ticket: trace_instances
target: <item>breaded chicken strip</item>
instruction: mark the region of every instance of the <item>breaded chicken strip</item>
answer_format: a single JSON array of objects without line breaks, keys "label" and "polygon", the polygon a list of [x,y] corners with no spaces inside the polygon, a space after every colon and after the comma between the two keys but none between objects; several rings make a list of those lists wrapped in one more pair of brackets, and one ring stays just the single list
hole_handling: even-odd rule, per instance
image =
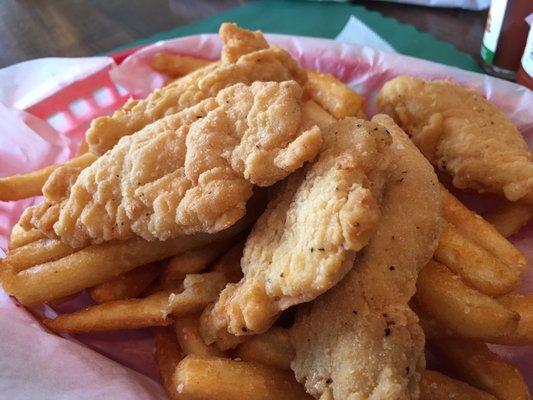
[{"label": "breaded chicken strip", "polygon": [[217,302],[202,314],[202,335],[208,343],[216,342],[222,348],[232,347],[236,342],[232,337],[261,333],[268,329],[281,311],[293,305],[312,300],[335,285],[351,267],[357,252],[366,245],[379,219],[381,190],[385,178],[384,173],[388,164],[388,149],[391,139],[387,130],[377,124],[353,118],[347,118],[330,126],[324,133],[325,146],[317,161],[292,175],[278,187],[276,195],[255,225],[247,240],[241,264],[245,276],[238,284],[229,284],[222,292]]},{"label": "breaded chicken strip", "polygon": [[268,48],[268,44],[261,31],[250,31],[240,28],[234,23],[222,23],[219,29],[219,35],[223,45],[221,56],[221,63],[235,63],[243,55],[259,50]]},{"label": "breaded chicken strip", "polygon": [[147,240],[165,240],[183,234],[198,232],[217,232],[230,226],[244,215],[246,202],[252,194],[253,185],[269,186],[284,178],[317,155],[322,145],[322,134],[317,126],[309,126],[302,102],[302,89],[295,81],[280,82],[256,82],[249,86],[238,84],[223,90],[217,95],[179,113],[165,117],[132,135],[122,138],[116,146],[81,172],[73,184],[66,200],[56,201],[66,194],[62,186],[61,193],[54,195],[45,190],[49,201],[27,210],[20,221],[22,225],[32,224],[49,236],[56,235],[73,247],[117,239],[122,240],[138,235]]},{"label": "breaded chicken strip", "polygon": [[414,295],[418,272],[431,257],[436,246],[441,224],[441,204],[437,178],[431,166],[403,132],[388,116],[378,115],[371,120],[387,128],[393,137],[390,177],[384,192],[381,217],[377,229],[360,259],[356,260],[353,268],[339,284],[313,302],[299,307],[295,324],[291,329],[291,338],[297,354],[291,365],[297,379],[304,384],[308,393],[322,400],[417,399],[420,374],[424,367],[424,337],[416,316],[408,306],[409,299]]},{"label": "breaded chicken strip", "polygon": [[221,61],[202,68],[150,94],[145,100],[130,100],[111,116],[100,117],[93,120],[85,137],[90,147],[90,151],[96,154],[103,154],[114,146],[121,137],[129,135],[141,129],[147,125],[163,117],[193,106],[206,99],[215,96],[221,90],[237,83],[251,84],[255,81],[280,81],[295,80],[301,84],[305,83],[306,75],[288,53],[275,46],[269,47],[261,32],[251,32],[238,28],[235,24],[221,24],[220,35],[223,42],[222,57]]},{"label": "breaded chicken strip", "polygon": [[385,84],[378,95],[377,104],[380,111],[392,116],[409,135],[425,156],[440,170],[451,174],[454,186],[461,189],[469,188],[482,192],[502,193],[509,201],[523,200],[533,205],[533,160],[527,145],[513,123],[497,108],[475,92],[448,81],[426,81],[407,76],[399,76]]}]

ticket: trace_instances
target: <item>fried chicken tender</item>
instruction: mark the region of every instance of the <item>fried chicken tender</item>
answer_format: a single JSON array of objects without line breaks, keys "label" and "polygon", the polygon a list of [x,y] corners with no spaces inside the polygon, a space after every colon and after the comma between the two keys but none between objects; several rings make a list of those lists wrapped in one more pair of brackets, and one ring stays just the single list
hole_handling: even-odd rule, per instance
[{"label": "fried chicken tender", "polygon": [[26,208],[20,218],[19,222],[20,226],[27,230],[34,228],[38,229],[45,235],[51,238],[57,237],[54,231],[54,223],[58,220],[61,207],[70,194],[71,189],[79,175],[84,168],[76,167],[71,167],[67,165],[62,165],[53,171],[43,186],[42,191],[45,201],[38,205]]},{"label": "fried chicken tender", "polygon": [[384,192],[382,215],[376,230],[361,258],[355,261],[353,268],[340,283],[313,302],[299,307],[295,324],[291,329],[291,339],[297,353],[291,365],[298,381],[304,383],[308,393],[322,400],[417,399],[420,375],[424,368],[424,337],[416,316],[408,306],[409,299],[413,296],[418,273],[431,257],[436,247],[441,225],[441,204],[437,178],[431,166],[403,132],[388,116],[380,115],[371,119],[388,129],[392,134],[390,176]]},{"label": "fried chicken tender", "polygon": [[514,201],[521,200],[533,205],[533,162],[531,154],[526,143],[513,123],[497,108],[475,92],[448,81],[426,81],[407,76],[400,76],[384,84],[378,96],[377,102],[379,111],[389,114],[409,135],[425,156],[440,170],[451,174],[454,186],[461,189],[473,189],[479,192],[490,192],[503,194],[508,200]]},{"label": "fried chicken tender", "polygon": [[293,305],[312,300],[335,285],[352,266],[356,253],[366,245],[380,217],[380,200],[388,159],[388,149],[391,139],[387,130],[377,124],[353,118],[347,118],[330,126],[324,134],[325,145],[317,161],[292,175],[278,187],[277,193],[255,225],[247,240],[241,264],[245,276],[238,284],[229,284],[222,292],[217,302],[203,313],[201,329],[203,338],[209,343],[217,342],[220,348],[232,347],[238,341],[232,340],[232,335],[239,336],[262,333],[269,328],[281,311]]},{"label": "fried chicken tender", "polygon": [[191,73],[150,94],[145,100],[130,100],[112,115],[96,118],[91,124],[85,136],[91,152],[100,155],[112,148],[121,137],[129,135],[143,128],[147,125],[165,116],[170,115],[195,105],[208,98],[213,97],[221,90],[237,83],[251,84],[256,81],[280,81],[295,80],[301,84],[306,82],[306,73],[298,67],[297,63],[288,53],[276,46],[269,47],[261,32],[251,32],[238,28],[235,24],[221,24],[220,35],[223,42],[222,57],[221,62],[212,64]]},{"label": "fried chicken tender", "polygon": [[220,38],[223,44],[223,48],[221,54],[221,61],[224,63],[235,63],[243,55],[262,49],[268,48],[268,44],[261,31],[250,31],[240,28],[234,23],[223,23],[220,28],[219,33]]},{"label": "fried chicken tender", "polygon": [[[179,113],[165,117],[132,135],[122,138],[116,146],[79,174],[66,199],[57,204],[49,201],[26,211],[21,221],[42,229],[49,236],[56,235],[73,247],[117,239],[122,240],[138,235],[147,240],[165,240],[184,234],[199,232],[217,232],[230,226],[244,215],[246,202],[252,194],[253,185],[269,186],[284,178],[317,155],[322,145],[322,134],[317,126],[308,127],[302,102],[302,89],[295,81],[280,82],[256,82],[249,86],[238,84],[223,90],[217,95]],[[61,195],[66,189],[61,187]]]}]

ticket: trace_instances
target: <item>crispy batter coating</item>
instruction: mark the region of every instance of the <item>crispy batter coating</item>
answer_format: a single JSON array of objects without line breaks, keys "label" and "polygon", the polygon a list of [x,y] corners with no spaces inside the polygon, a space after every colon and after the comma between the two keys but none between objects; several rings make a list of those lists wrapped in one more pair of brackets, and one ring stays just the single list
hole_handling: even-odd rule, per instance
[{"label": "crispy batter coating", "polygon": [[297,354],[291,365],[298,380],[305,384],[307,392],[322,400],[417,399],[420,374],[424,367],[424,337],[416,316],[407,305],[414,292],[419,269],[430,259],[436,246],[441,224],[441,205],[437,178],[432,167],[406,136],[389,117],[379,115],[371,120],[381,124],[391,132],[393,138],[390,178],[385,189],[381,217],[376,232],[364,250],[364,255],[356,261],[353,268],[339,284],[313,302],[299,307],[296,322],[291,329],[291,338]]},{"label": "crispy batter coating", "polygon": [[245,276],[240,282],[226,287],[213,307],[207,309],[202,316],[202,335],[208,343],[216,342],[222,348],[233,346],[235,342],[230,335],[240,336],[260,333],[267,330],[281,311],[293,305],[312,300],[335,285],[351,267],[357,252],[366,245],[373,232],[380,215],[380,195],[388,162],[388,149],[391,139],[385,128],[370,122],[353,118],[347,118],[330,126],[325,133],[325,146],[317,161],[291,176],[278,187],[276,195],[256,224],[247,240],[241,264]]},{"label": "crispy batter coating", "polygon": [[[69,197],[60,203],[46,202],[27,211],[21,222],[29,222],[49,235],[54,233],[71,246],[78,247],[93,243],[118,239],[122,240],[137,235],[147,240],[164,240],[183,234],[220,231],[230,226],[244,215],[246,202],[251,195],[253,185],[269,186],[282,179],[316,156],[322,145],[322,135],[318,126],[308,127],[302,102],[302,89],[295,81],[280,82],[256,82],[249,86],[238,84],[223,90],[217,95],[181,112],[161,119],[132,135],[122,138],[116,146],[82,171],[70,189]],[[55,199],[64,195],[65,189],[60,186],[61,192]]]},{"label": "crispy batter coating", "polygon": [[533,160],[527,145],[514,125],[500,110],[475,92],[448,81],[426,81],[407,76],[400,76],[384,84],[378,96],[378,107],[380,111],[389,114],[409,135],[425,156],[440,170],[451,174],[454,186],[463,189],[468,188],[483,192],[492,192],[502,194],[511,201],[523,200],[533,205]]},{"label": "crispy batter coating", "polygon": [[269,47],[261,33],[243,30],[232,24],[223,24],[220,29],[220,35],[223,41],[222,61],[197,70],[150,94],[145,100],[130,100],[111,116],[96,118],[91,124],[86,136],[91,151],[96,154],[103,154],[114,146],[121,137],[129,135],[141,129],[147,125],[165,116],[170,115],[197,104],[205,99],[216,96],[219,91],[237,83],[251,84],[255,81],[280,81],[295,80],[301,84],[305,83],[306,75],[288,53],[275,46]]},{"label": "crispy batter coating", "polygon": [[219,35],[223,44],[223,48],[221,54],[221,61],[224,63],[234,63],[243,55],[262,49],[268,48],[268,44],[261,31],[250,31],[243,29],[232,23],[224,23],[220,26]]}]

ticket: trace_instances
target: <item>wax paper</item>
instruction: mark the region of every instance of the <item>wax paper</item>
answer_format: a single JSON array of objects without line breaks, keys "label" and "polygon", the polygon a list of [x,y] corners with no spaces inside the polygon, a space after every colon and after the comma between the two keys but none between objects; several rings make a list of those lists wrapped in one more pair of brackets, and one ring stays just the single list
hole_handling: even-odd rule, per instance
[{"label": "wax paper", "polygon": [[366,24],[362,21],[353,15],[351,15],[346,24],[341,31],[334,39],[338,42],[349,44],[364,45],[379,50],[387,52],[395,52],[394,48],[386,41]]},{"label": "wax paper", "polygon": [[[152,359],[152,346],[147,330],[61,338],[44,331],[33,317],[3,294],[0,303],[0,397],[12,399],[116,398],[136,399],[165,398],[161,388],[156,382],[157,378]],[[367,111],[371,116],[375,110],[373,98],[385,81],[399,74],[409,74],[427,78],[449,78],[474,88],[494,102],[515,122],[531,145],[533,133],[533,93],[522,87],[490,77],[392,53],[378,51],[368,47],[338,43],[328,40],[276,35],[268,35],[269,41],[280,45],[290,51],[304,67],[313,68],[333,73],[368,98]],[[1,135],[0,150],[0,176],[27,170],[26,160],[37,159],[46,153],[46,164],[53,158],[60,162],[66,155],[59,150],[67,144],[68,138],[52,138],[42,126],[31,125],[17,118],[15,110],[5,109],[12,114],[8,119],[0,118]],[[136,97],[142,97],[163,83],[165,78],[150,70],[148,62],[156,51],[166,51],[215,59],[219,56],[220,46],[218,38],[213,35],[199,35],[157,43],[129,57],[123,64],[112,71],[112,78]],[[517,363],[529,382],[533,384],[533,348],[512,349],[499,346],[497,350]],[[42,307],[31,311],[39,317],[72,310],[89,301],[85,294],[58,308]],[[514,236],[513,241],[533,260],[533,239],[531,226]],[[0,221],[11,223],[19,210],[0,209]],[[533,291],[533,280],[529,272],[521,291]],[[23,140],[16,138],[25,127],[34,131],[36,136],[26,132]],[[6,240],[7,228],[0,232],[0,239]],[[24,146],[43,139],[38,146]],[[4,161],[3,154],[9,154],[9,162]]]},{"label": "wax paper", "polygon": [[106,57],[64,58],[51,57],[26,61],[0,69],[0,102],[7,106],[11,106],[20,109],[24,109],[36,103],[46,96],[56,92],[72,83],[108,66],[114,64],[113,59]]}]

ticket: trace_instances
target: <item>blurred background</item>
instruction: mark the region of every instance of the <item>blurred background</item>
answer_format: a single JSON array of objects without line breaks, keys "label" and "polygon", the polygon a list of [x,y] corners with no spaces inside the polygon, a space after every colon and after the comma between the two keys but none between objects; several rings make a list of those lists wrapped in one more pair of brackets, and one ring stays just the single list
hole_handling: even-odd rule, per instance
[{"label": "blurred background", "polygon": [[232,21],[248,29],[259,29],[265,32],[318,37],[365,45],[386,51],[392,51],[477,72],[485,72],[533,88],[533,33],[526,49],[526,43],[533,15],[533,0],[370,0],[364,1],[274,0],[0,0],[0,68],[31,59],[43,57],[71,57],[109,54],[119,63],[135,48],[161,40],[202,33],[215,33],[222,22]]},{"label": "blurred background", "polygon": [[[363,8],[414,26],[418,31],[431,33],[438,39],[452,43],[458,49],[479,60],[479,52],[487,10],[476,11],[457,8],[440,8],[375,1],[357,1],[340,4],[336,2],[275,1],[249,2],[241,0],[46,0],[1,0],[0,13],[0,67],[34,58],[53,56],[85,56],[108,52],[136,41],[208,18],[216,18],[220,13],[229,11],[242,18],[239,22],[250,28],[267,30],[290,34],[300,34],[333,38],[342,28],[351,14],[358,12]],[[257,3],[266,3],[278,13],[286,9],[288,13],[293,12],[295,6],[303,11],[298,13],[300,18],[292,23],[278,26],[266,15],[254,15],[252,7]],[[316,24],[306,25],[306,13],[327,7],[327,15]],[[202,24],[204,31],[215,31],[217,24]],[[466,4],[474,0],[465,0]],[[425,3],[435,3],[429,0]]]}]

